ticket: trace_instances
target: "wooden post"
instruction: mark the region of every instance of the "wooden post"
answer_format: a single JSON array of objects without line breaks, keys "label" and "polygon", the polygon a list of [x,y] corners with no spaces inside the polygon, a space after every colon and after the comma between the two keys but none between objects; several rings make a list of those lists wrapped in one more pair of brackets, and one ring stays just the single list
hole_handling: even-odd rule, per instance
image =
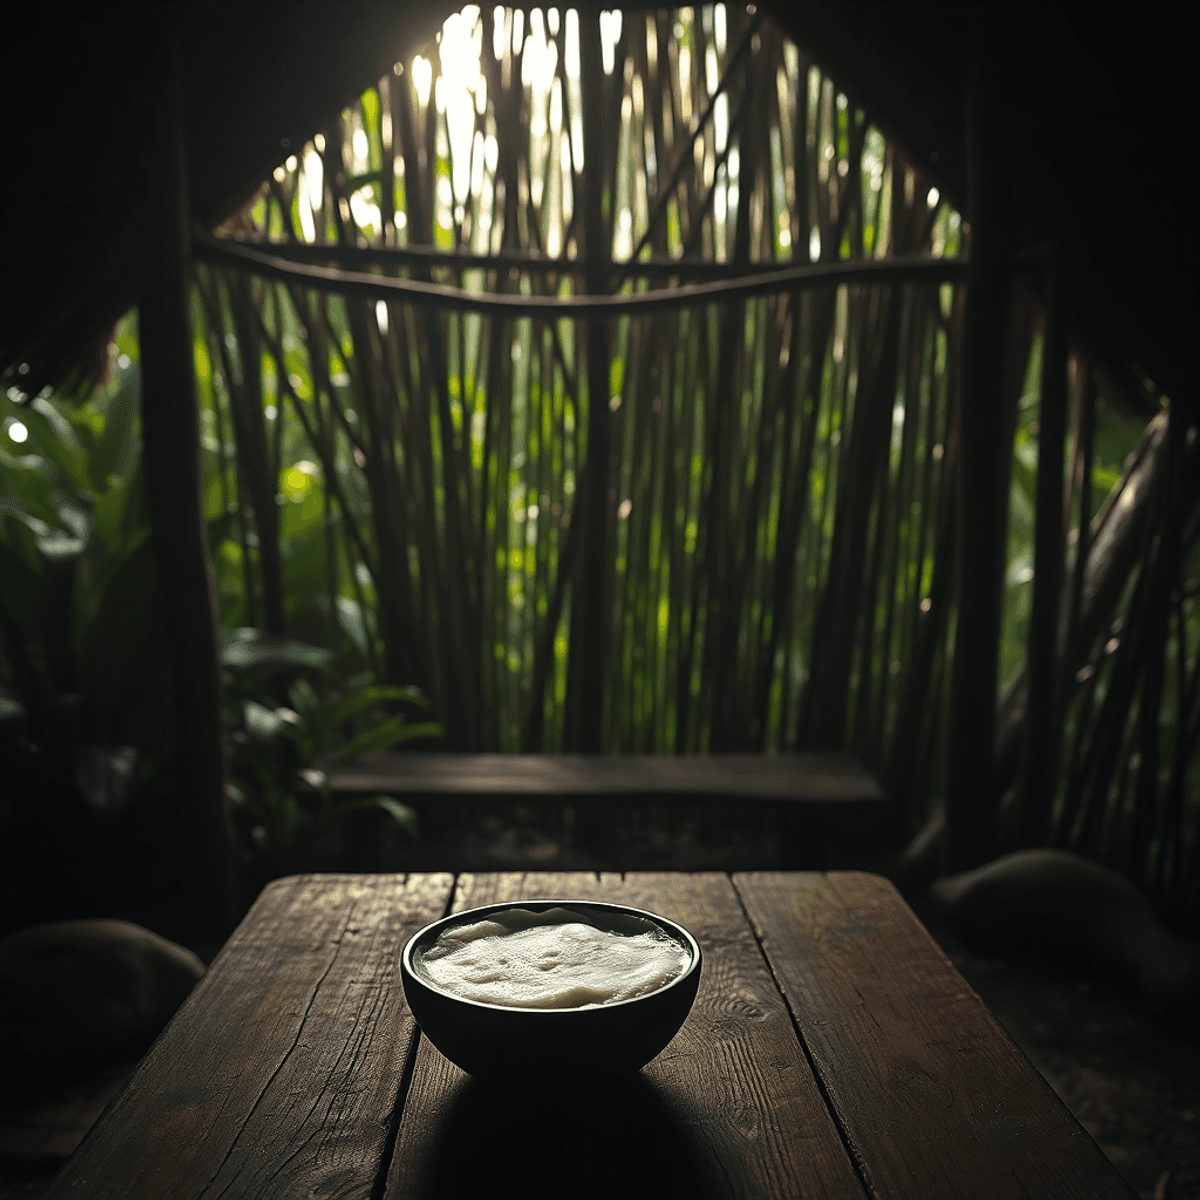
[{"label": "wooden post", "polygon": [[1061,254],[1053,251],[1047,272],[1038,430],[1038,457],[1036,491],[1034,580],[1027,653],[1029,683],[1021,770],[1018,783],[1019,809],[1018,842],[1022,848],[1048,844],[1051,812],[1058,776],[1060,738],[1058,633],[1063,564],[1063,459],[1067,397],[1068,343]]},{"label": "wooden post", "polygon": [[946,830],[943,865],[947,871],[966,870],[995,854],[997,801],[993,748],[1007,514],[1008,459],[1011,455],[1004,404],[1011,284],[1011,252],[1008,226],[1010,182],[1000,90],[999,48],[987,36],[999,21],[980,5],[973,64],[968,83],[967,151],[970,258],[965,320],[964,373],[960,413],[958,611],[951,679],[946,774]]},{"label": "wooden post", "polygon": [[[608,521],[611,449],[608,328],[602,316],[587,321],[588,428],[586,490],[579,498],[585,507],[580,567],[573,586],[571,624],[567,722],[568,746],[579,751],[597,753],[603,748],[606,686],[608,673],[609,573]],[[586,286],[591,295],[608,291],[610,248],[606,240],[603,206],[604,179],[603,98],[599,10],[580,11],[581,92],[584,139],[583,188]]]},{"label": "wooden post", "polygon": [[199,422],[194,380],[189,295],[189,227],[182,98],[176,39],[167,19],[158,28],[167,66],[161,103],[153,105],[147,152],[139,297],[144,459],[160,610],[168,639],[175,725],[172,810],[162,822],[163,840],[156,865],[171,917],[188,933],[205,940],[224,940],[234,921],[234,875],[225,795],[216,622],[201,489]]}]

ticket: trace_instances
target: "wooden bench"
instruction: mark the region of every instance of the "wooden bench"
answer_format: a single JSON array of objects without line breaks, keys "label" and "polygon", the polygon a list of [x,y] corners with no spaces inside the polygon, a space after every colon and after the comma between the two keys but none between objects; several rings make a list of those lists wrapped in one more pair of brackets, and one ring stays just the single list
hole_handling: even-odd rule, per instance
[{"label": "wooden bench", "polygon": [[[568,810],[575,843],[619,870],[622,819],[632,811],[654,809],[665,813],[668,821],[697,816],[700,840],[711,847],[723,844],[733,830],[754,821],[778,837],[781,865],[788,869],[827,869],[872,860],[888,845],[890,811],[881,785],[849,754],[815,754],[676,756],[639,755],[387,753],[367,756],[350,763],[324,764],[335,798],[382,794],[398,798],[419,812],[424,839],[436,844],[468,813],[514,801],[540,810],[555,822]],[[357,869],[380,869],[371,856],[380,839],[365,822],[351,829],[347,849]]]}]

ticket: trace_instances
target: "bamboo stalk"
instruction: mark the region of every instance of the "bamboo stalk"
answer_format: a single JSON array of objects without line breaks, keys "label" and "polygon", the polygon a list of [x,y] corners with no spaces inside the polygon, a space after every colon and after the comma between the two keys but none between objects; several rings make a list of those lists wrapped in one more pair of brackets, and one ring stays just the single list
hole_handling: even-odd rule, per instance
[{"label": "bamboo stalk", "polygon": [[[286,633],[274,481],[268,457],[261,390],[260,364],[244,313],[251,305],[242,297],[236,302],[230,281],[226,281],[226,297],[239,335],[237,343],[241,351],[241,370],[233,361],[226,340],[219,335],[215,338],[226,380],[230,410],[235,432],[235,446],[239,467],[239,490],[248,494],[255,525],[259,570],[262,586],[264,628],[278,636]],[[199,290],[211,326],[216,332],[223,327],[217,280],[201,278]]]},{"label": "bamboo stalk", "polygon": [[[711,467],[704,563],[710,620],[706,626],[705,660],[712,670],[712,689],[709,704],[712,751],[730,750],[735,744],[731,728],[736,710],[732,680],[739,620],[738,571],[733,535],[740,518],[731,491],[738,443],[733,379],[744,337],[744,328],[748,314],[745,304],[736,302],[717,311],[717,320],[727,328],[720,341],[707,457]],[[749,261],[751,193],[758,179],[754,137],[739,139],[742,163],[731,260],[739,270]],[[746,104],[753,107],[757,91],[752,72],[746,78]]]},{"label": "bamboo stalk", "polygon": [[813,633],[814,664],[808,687],[805,744],[817,749],[842,749],[847,726],[850,665],[854,650],[854,636],[862,604],[863,566],[871,507],[871,481],[877,478],[890,435],[895,373],[905,299],[893,296],[881,300],[883,331],[872,358],[854,412],[846,458],[847,468],[840,485],[832,542],[834,549],[826,584]]},{"label": "bamboo stalk", "polygon": [[375,582],[380,601],[378,611],[389,680],[395,682],[426,678],[414,662],[412,638],[414,607],[410,581],[407,576],[406,535],[402,509],[394,496],[391,471],[388,464],[378,388],[370,360],[371,348],[362,315],[351,310],[350,319],[356,352],[346,359],[346,366],[360,401],[367,438],[363,439],[364,470],[371,499],[377,548]]},{"label": "bamboo stalk", "polygon": [[243,469],[254,512],[259,541],[258,554],[263,587],[264,626],[271,633],[283,636],[287,632],[279,539],[278,508],[276,502],[279,469],[278,456],[269,449],[262,391],[261,350],[252,314],[258,306],[249,286],[250,280],[243,274],[227,280],[242,369],[239,388],[236,379],[230,389],[231,407],[238,435],[238,444],[247,443]]},{"label": "bamboo stalk", "polygon": [[1102,852],[1106,820],[1110,815],[1109,792],[1122,747],[1122,734],[1134,696],[1141,666],[1144,641],[1140,634],[1138,620],[1143,611],[1149,586],[1149,569],[1143,564],[1130,602],[1128,623],[1124,625],[1114,650],[1104,699],[1094,727],[1089,750],[1077,777],[1068,787],[1079,794],[1074,798],[1068,791],[1067,803],[1070,808],[1083,808],[1082,826],[1078,840],[1081,853],[1096,857]]},{"label": "bamboo stalk", "polygon": [[[482,706],[477,687],[477,669],[482,650],[478,639],[478,595],[472,585],[476,578],[470,521],[471,498],[463,452],[455,437],[450,404],[446,339],[434,313],[424,312],[424,336],[416,342],[423,375],[430,375],[437,412],[444,495],[447,586],[442,592],[443,618],[451,634],[442,640],[446,681],[443,702],[451,719],[452,735],[463,748],[478,746]],[[398,107],[406,178],[414,183],[411,191],[406,181],[410,242],[432,240],[431,214],[424,210],[423,193],[417,183],[434,159],[434,104],[426,109],[426,136],[423,158],[419,152],[409,106],[401,102]],[[431,287],[427,269],[417,282],[421,287]]]},{"label": "bamboo stalk", "polygon": [[1080,673],[1084,678],[1085,685],[1082,695],[1078,698],[1073,712],[1074,732],[1070,754],[1065,773],[1062,803],[1059,808],[1053,844],[1066,848],[1073,848],[1079,840],[1079,820],[1084,791],[1079,784],[1082,779],[1081,762],[1087,750],[1086,738],[1093,724],[1100,663],[1092,661]]},{"label": "bamboo stalk", "polygon": [[1069,346],[1066,324],[1067,288],[1061,256],[1052,256],[1047,280],[1038,429],[1034,580],[1027,655],[1029,686],[1019,790],[1018,844],[1022,847],[1043,846],[1049,839],[1051,814],[1059,772],[1060,703],[1057,686],[1060,673],[1059,647],[1060,595],[1062,590],[1063,468]]},{"label": "bamboo stalk", "polygon": [[[682,360],[681,384],[676,387],[676,403],[682,404],[684,424],[682,476],[688,481],[683,503],[682,543],[676,552],[682,565],[679,601],[680,619],[677,638],[677,660],[679,664],[675,680],[676,754],[698,749],[699,734],[692,731],[690,724],[692,680],[695,661],[695,647],[706,615],[701,602],[703,576],[698,566],[703,553],[704,528],[698,519],[703,501],[703,476],[693,482],[690,468],[696,441],[701,437],[703,406],[707,402],[706,389],[699,375],[703,357],[698,348],[698,335],[694,322],[688,321],[689,338],[682,338],[676,357],[677,365]],[[689,518],[694,518],[699,526],[694,552],[687,550]]]},{"label": "bamboo stalk", "polygon": [[[1075,670],[1082,666],[1084,658],[1110,621],[1144,546],[1155,500],[1162,481],[1166,447],[1166,419],[1158,417],[1147,426],[1146,437],[1101,512],[1093,520],[1089,535],[1090,547],[1082,590]],[[1023,669],[1013,680],[998,706],[996,745],[997,778],[1005,787],[1015,776],[1023,725],[1027,682]]]},{"label": "bamboo stalk", "polygon": [[[608,399],[609,385],[608,331],[602,319],[588,322],[586,356],[588,376],[587,468],[588,480],[584,511],[580,569],[573,595],[568,682],[568,746],[582,751],[595,752],[603,748],[605,699],[608,668],[608,522],[611,440]],[[602,149],[604,130],[597,125],[603,81],[598,13],[580,14],[580,49],[584,144],[583,184],[589,292],[595,295],[608,291],[610,234],[606,239],[598,168],[603,161]]]},{"label": "bamboo stalk", "polygon": [[[257,591],[250,544],[250,532],[247,519],[251,506],[244,501],[241,473],[238,469],[236,436],[235,434],[234,456],[234,491],[236,498],[238,536],[241,553],[242,581],[245,610],[244,619],[246,624],[252,627],[258,627]],[[213,310],[205,301],[202,285],[198,280],[196,287],[201,296],[212,362],[225,363],[220,349],[223,344],[218,326],[214,324]],[[216,377],[220,372],[214,370],[214,407],[219,413],[221,406],[217,391],[223,391],[228,405],[228,385],[224,384],[224,374],[219,386]]]},{"label": "bamboo stalk", "polygon": [[[917,431],[923,409],[933,410],[933,398],[922,404],[921,382],[929,373],[929,306],[936,303],[936,297],[921,296],[914,306],[914,329],[909,338],[909,370],[905,390],[905,401],[899,461],[896,470],[895,492],[889,506],[886,557],[881,573],[886,590],[884,620],[881,635],[882,658],[881,679],[876,710],[870,722],[870,750],[866,751],[867,760],[885,753],[887,725],[892,698],[892,662],[902,663],[902,654],[899,610],[906,601],[915,610],[914,593],[919,589],[906,586],[905,571],[900,557],[901,527],[911,521],[913,478],[916,471]],[[921,567],[918,562],[918,588]]]},{"label": "bamboo stalk", "polygon": [[621,284],[634,273],[645,269],[640,260],[641,253],[651,242],[686,169],[694,163],[694,146],[696,140],[707,128],[719,97],[727,91],[732,77],[748,50],[762,22],[762,13],[756,13],[747,24],[734,51],[729,55],[722,74],[702,113],[695,119],[690,137],[684,140],[665,184],[657,193],[650,212],[646,231],[618,272],[615,286],[618,290]]},{"label": "bamboo stalk", "polygon": [[1076,431],[1072,473],[1079,506],[1074,568],[1072,572],[1067,610],[1067,628],[1062,667],[1061,695],[1069,695],[1070,682],[1075,672],[1075,664],[1080,654],[1080,624],[1084,583],[1091,550],[1091,493],[1095,446],[1096,386],[1090,363],[1085,363],[1081,371],[1078,394],[1079,409],[1075,425]]},{"label": "bamboo stalk", "polygon": [[1140,884],[1148,890],[1152,882],[1149,848],[1157,826],[1161,828],[1165,814],[1160,813],[1159,766],[1161,758],[1160,733],[1172,595],[1178,584],[1179,558],[1183,483],[1182,470],[1186,456],[1187,418],[1179,404],[1172,404],[1167,413],[1167,460],[1158,529],[1150,551],[1153,571],[1145,616],[1145,660],[1139,696],[1137,734],[1140,758],[1135,795],[1136,818],[1130,845]]},{"label": "bamboo stalk", "polygon": [[[1187,809],[1185,801],[1186,778],[1190,764],[1200,748],[1200,646],[1188,677],[1188,622],[1185,612],[1185,589],[1180,585],[1173,598],[1176,621],[1176,724],[1170,777],[1165,796],[1165,853],[1160,860],[1161,870],[1156,893],[1166,908],[1181,914],[1188,911],[1187,881],[1189,872]],[[1191,850],[1193,869],[1200,861],[1200,838],[1193,836]],[[1180,552],[1181,576],[1189,547],[1188,532],[1184,533]]]},{"label": "bamboo stalk", "polygon": [[321,464],[325,487],[331,498],[336,501],[344,519],[350,539],[369,571],[375,575],[371,556],[352,508],[347,501],[338,479],[335,453],[331,440],[321,430],[317,421],[310,417],[285,371],[282,346],[260,322],[260,331],[275,361],[286,392],[291,402],[292,408]]},{"label": "bamboo stalk", "polygon": [[[928,700],[939,693],[934,681],[936,658],[945,649],[945,634],[949,619],[960,514],[952,487],[943,487],[934,550],[934,567],[928,595],[929,608],[917,607],[918,621],[884,777],[886,788],[900,810],[900,819],[907,823],[920,814],[919,800],[928,794],[918,785],[922,751],[930,753],[930,739],[926,733],[926,714],[935,708]],[[948,478],[953,479],[957,473],[959,450],[957,432],[955,428],[947,434],[948,446],[944,459]]]}]

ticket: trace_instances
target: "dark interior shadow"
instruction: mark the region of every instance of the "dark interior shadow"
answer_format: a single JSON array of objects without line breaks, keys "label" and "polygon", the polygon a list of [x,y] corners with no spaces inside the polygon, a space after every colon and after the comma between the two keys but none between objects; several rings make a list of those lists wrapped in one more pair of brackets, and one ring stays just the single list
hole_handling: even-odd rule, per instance
[{"label": "dark interior shadow", "polygon": [[571,1197],[576,1200],[593,1197],[668,1200],[708,1196],[701,1178],[700,1159],[689,1131],[677,1117],[665,1095],[646,1077],[641,1074],[521,1087],[467,1078],[450,1104],[436,1144],[431,1149],[433,1194],[439,1197]]}]

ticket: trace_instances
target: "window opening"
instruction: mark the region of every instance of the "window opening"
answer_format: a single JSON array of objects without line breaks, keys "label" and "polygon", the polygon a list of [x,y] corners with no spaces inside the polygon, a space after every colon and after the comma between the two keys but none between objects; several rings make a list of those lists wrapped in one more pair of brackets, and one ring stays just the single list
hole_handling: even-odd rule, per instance
[{"label": "window opening", "polygon": [[[284,481],[274,499],[287,561],[304,553],[324,562],[323,592],[288,604],[294,630],[427,691],[462,749],[571,749],[572,657],[596,633],[579,616],[600,617],[607,656],[602,717],[605,749],[664,752],[850,745],[880,768],[895,737],[914,735],[901,703],[921,628],[938,626],[926,692],[936,695],[950,632],[942,576],[952,435],[947,414],[958,344],[964,231],[958,214],[815,63],[752,6],[709,5],[650,13],[468,7],[446,19],[438,42],[403,62],[273,172],[250,208],[219,234],[267,252],[279,271],[200,242],[211,264],[198,270],[198,353],[209,361],[207,404],[266,432],[216,465],[229,490],[250,471]],[[602,596],[581,594],[583,497],[596,470],[607,477]],[[589,380],[587,318],[531,308],[584,298],[591,283],[607,300],[607,369]],[[597,467],[587,452],[599,404],[612,450]],[[601,229],[588,232],[586,188],[596,188]],[[486,310],[488,296],[531,306],[526,312]],[[389,290],[367,277],[426,289],[424,298]],[[240,569],[261,573],[265,557],[247,553]],[[450,306],[437,288],[479,300]],[[314,266],[343,280],[313,285]],[[914,734],[931,744],[935,719]]]}]

